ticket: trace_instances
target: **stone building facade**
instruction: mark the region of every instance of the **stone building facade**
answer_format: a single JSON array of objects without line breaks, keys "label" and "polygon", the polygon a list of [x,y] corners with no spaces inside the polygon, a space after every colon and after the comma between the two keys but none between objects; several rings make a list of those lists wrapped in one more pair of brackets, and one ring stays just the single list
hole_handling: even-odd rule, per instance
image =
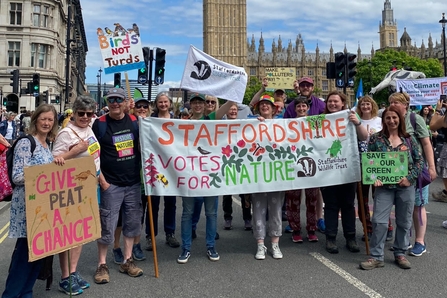
[{"label": "stone building facade", "polygon": [[[34,110],[34,96],[21,92],[14,94],[10,85],[11,71],[18,69],[20,74],[20,87],[24,92],[35,73],[40,74],[40,94],[47,90],[49,95],[48,104],[58,96],[61,103],[56,106],[57,110],[63,110],[65,103],[65,64],[67,37],[67,21],[71,21],[71,29],[69,38],[71,42],[71,59],[69,65],[70,74],[69,81],[69,95],[68,102],[74,100],[78,94],[82,94],[86,92],[85,82],[86,54],[88,50],[82,15],[80,0],[1,0],[0,6],[0,85],[2,96],[8,98],[7,108],[11,110],[28,109]],[[68,5],[71,1],[72,20],[67,20]]]}]

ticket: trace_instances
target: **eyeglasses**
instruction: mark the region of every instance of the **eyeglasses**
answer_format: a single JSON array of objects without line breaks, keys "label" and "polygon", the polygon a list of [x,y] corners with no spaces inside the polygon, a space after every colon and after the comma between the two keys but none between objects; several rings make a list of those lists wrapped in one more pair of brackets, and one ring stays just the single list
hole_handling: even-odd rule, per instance
[{"label": "eyeglasses", "polygon": [[307,88],[313,87],[313,84],[307,83],[308,82],[299,84],[300,87],[309,87]]},{"label": "eyeglasses", "polygon": [[206,102],[205,100],[206,104],[208,104],[215,105],[216,103],[216,101],[206,100]]},{"label": "eyeglasses", "polygon": [[83,116],[87,115],[87,117],[92,117],[94,113],[92,112],[90,112],[78,111],[77,114],[79,117],[85,117]]},{"label": "eyeglasses", "polygon": [[149,107],[149,105],[137,104],[135,106],[136,109],[145,108],[143,109],[148,109]]},{"label": "eyeglasses", "polygon": [[124,101],[124,98],[116,97],[111,97],[107,99],[108,103],[112,103],[110,104],[116,103],[120,104],[121,103]]}]

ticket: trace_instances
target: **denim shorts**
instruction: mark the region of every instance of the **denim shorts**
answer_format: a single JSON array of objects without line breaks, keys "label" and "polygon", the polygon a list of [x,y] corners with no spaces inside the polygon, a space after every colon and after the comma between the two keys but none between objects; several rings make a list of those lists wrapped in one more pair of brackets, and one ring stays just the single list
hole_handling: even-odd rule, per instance
[{"label": "denim shorts", "polygon": [[102,232],[101,233],[101,238],[97,241],[103,244],[109,245],[114,242],[114,233],[116,229],[121,207],[122,219],[123,235],[130,238],[138,236],[141,234],[141,219],[143,212],[142,208],[140,183],[130,186],[121,187],[111,184],[109,188],[104,191],[101,190],[100,217]]},{"label": "denim shorts", "polygon": [[429,185],[428,185],[424,187],[423,186],[422,191],[423,205],[420,198],[420,194],[421,192],[419,189],[415,189],[415,207],[424,206],[428,204],[429,192]]}]

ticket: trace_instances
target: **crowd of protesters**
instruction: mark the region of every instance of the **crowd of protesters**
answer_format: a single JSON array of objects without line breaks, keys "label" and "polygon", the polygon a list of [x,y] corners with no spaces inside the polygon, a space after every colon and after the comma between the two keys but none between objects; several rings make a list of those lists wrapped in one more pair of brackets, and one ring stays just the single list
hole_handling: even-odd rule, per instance
[{"label": "crowd of protesters", "polygon": [[[99,185],[101,237],[97,242],[98,261],[93,281],[99,285],[110,282],[107,260],[109,246],[113,246],[113,261],[119,265],[118,270],[132,277],[142,276],[143,270],[135,263],[145,259],[141,246],[142,231],[144,226],[145,250],[153,250],[153,245],[149,230],[149,212],[142,182],[138,117],[176,118],[194,120],[244,119],[255,116],[259,121],[271,121],[278,118],[294,118],[333,113],[348,109],[347,97],[339,91],[330,92],[325,102],[315,96],[313,78],[303,77],[295,82],[293,87],[298,97],[288,100],[284,89],[275,89],[272,97],[265,92],[269,81],[263,80],[261,89],[256,93],[248,106],[229,101],[219,107],[219,100],[211,95],[193,94],[182,109],[173,109],[173,102],[166,91],[158,94],[153,104],[143,98],[129,99],[122,88],[111,88],[106,95],[107,107],[95,114],[96,104],[89,96],[79,96],[68,111],[59,117],[51,105],[43,104],[33,113],[24,112],[19,124],[15,121],[17,114],[3,112],[0,124],[0,142],[12,145],[20,133],[32,135],[37,145],[33,153],[29,139],[20,139],[14,152],[13,180],[15,185],[11,207],[11,222],[9,236],[17,239],[3,297],[29,296],[42,265],[41,261],[29,262],[26,228],[24,184],[24,166],[52,163],[63,165],[66,160],[90,155],[94,157]],[[373,186],[361,185],[364,200],[366,232],[362,237],[370,239],[371,253],[369,259],[359,265],[364,270],[384,267],[384,243],[393,239],[393,226],[390,217],[391,207],[396,206],[396,223],[393,248],[395,261],[400,268],[407,269],[412,267],[405,254],[408,249],[410,255],[419,256],[426,252],[425,233],[427,219],[425,207],[428,202],[428,187],[417,189],[417,179],[425,163],[432,180],[436,178],[435,161],[432,144],[439,134],[447,137],[447,126],[443,113],[445,103],[439,102],[433,115],[431,107],[423,107],[420,115],[414,115],[409,109],[410,99],[406,93],[394,93],[389,98],[389,107],[384,106],[379,110],[377,103],[368,95],[360,98],[356,107],[349,112],[348,121],[356,130],[360,152],[407,151],[409,163],[408,175],[395,184],[385,185],[378,179]],[[357,243],[355,202],[357,182],[316,188],[246,194],[234,194],[241,197],[244,229],[252,232],[256,242],[255,259],[264,260],[269,252],[264,239],[270,237],[270,253],[274,259],[284,258],[279,246],[284,218],[288,221],[291,241],[303,244],[300,213],[301,197],[304,191],[306,211],[306,237],[308,242],[318,242],[317,231],[325,232],[325,249],[332,254],[340,252],[337,243],[338,225],[340,212],[346,249],[354,253],[361,251]],[[212,262],[221,259],[216,249],[217,232],[218,196],[182,197],[181,244],[176,237],[176,196],[151,196],[154,235],[158,235],[158,217],[160,202],[164,202],[163,227],[167,246],[174,248],[182,246],[177,262],[185,265],[191,256],[191,242],[197,237],[196,229],[203,204],[206,218],[206,255]],[[91,285],[76,271],[82,250],[81,246],[59,254],[62,275],[59,284],[59,290],[67,294],[80,294]],[[446,189],[433,197],[437,200],[447,202],[447,147],[443,146],[438,164]],[[226,231],[233,229],[232,196],[224,196],[222,205]],[[113,140],[118,136],[126,136],[133,149],[121,153]],[[411,246],[409,234],[412,224],[415,230],[415,244]],[[369,192],[374,198],[372,217],[369,208]],[[54,142],[53,152],[48,144]],[[123,249],[119,246],[122,235]]]}]

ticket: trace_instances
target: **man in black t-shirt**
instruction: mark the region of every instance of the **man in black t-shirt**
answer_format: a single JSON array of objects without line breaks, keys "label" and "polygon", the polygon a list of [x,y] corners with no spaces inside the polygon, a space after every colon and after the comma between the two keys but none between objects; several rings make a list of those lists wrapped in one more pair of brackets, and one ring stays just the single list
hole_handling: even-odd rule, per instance
[{"label": "man in black t-shirt", "polygon": [[106,96],[110,113],[102,116],[95,121],[92,128],[100,144],[100,150],[101,172],[99,178],[99,182],[101,189],[100,214],[101,224],[101,238],[97,240],[99,257],[98,266],[94,278],[96,284],[109,283],[109,272],[106,262],[108,246],[114,242],[114,232],[117,225],[120,209],[122,207],[122,227],[124,242],[124,263],[119,265],[119,271],[133,277],[141,276],[144,272],[136,266],[132,258],[132,249],[135,237],[141,234],[141,221],[142,213],[140,168],[141,170],[141,155],[139,151],[139,132],[135,117],[125,113],[126,104],[125,91],[120,88],[111,88]]}]

